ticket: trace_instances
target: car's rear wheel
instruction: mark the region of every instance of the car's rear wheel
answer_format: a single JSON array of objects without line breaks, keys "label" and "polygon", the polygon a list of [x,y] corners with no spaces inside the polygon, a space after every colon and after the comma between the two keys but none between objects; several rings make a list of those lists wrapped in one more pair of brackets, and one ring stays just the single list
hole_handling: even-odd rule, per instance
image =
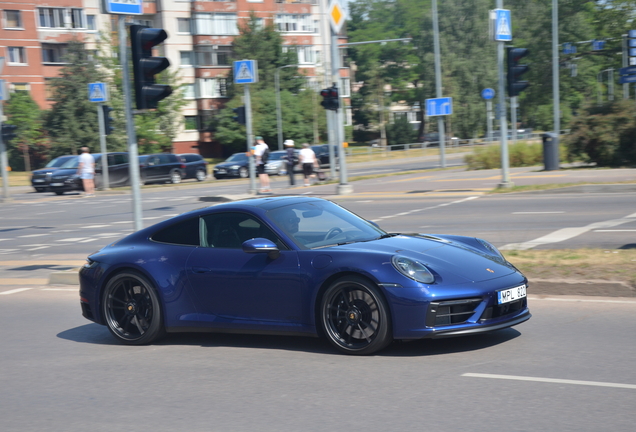
[{"label": "car's rear wheel", "polygon": [[197,181],[202,181],[206,180],[207,177],[207,173],[202,169],[198,170],[197,169],[196,176]]},{"label": "car's rear wheel", "polygon": [[365,279],[357,276],[349,276],[337,280],[327,289],[322,298],[320,312],[320,320],[325,334],[332,345],[342,352],[349,354],[365,355],[373,353],[386,347],[392,340],[388,307],[378,289]]},{"label": "car's rear wheel", "polygon": [[135,272],[130,271],[120,273],[111,279],[106,286],[102,302],[103,312],[107,327],[116,338],[123,343],[133,345],[148,344],[160,338],[165,332],[159,298],[152,284],[145,277]]},{"label": "car's rear wheel", "polygon": [[175,170],[173,170],[170,174],[170,182],[173,184],[179,184],[181,181],[181,175],[179,171]]},{"label": "car's rear wheel", "polygon": [[55,191],[55,194],[58,195],[63,195],[64,193],[64,191]]},{"label": "car's rear wheel", "polygon": [[241,167],[239,170],[239,176],[242,178],[246,178],[250,175],[249,174],[247,167]]}]

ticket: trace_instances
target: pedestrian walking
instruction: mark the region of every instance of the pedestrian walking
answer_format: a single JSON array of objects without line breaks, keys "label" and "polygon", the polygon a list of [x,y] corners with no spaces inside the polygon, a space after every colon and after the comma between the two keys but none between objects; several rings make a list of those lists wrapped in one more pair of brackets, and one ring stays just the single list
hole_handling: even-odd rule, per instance
[{"label": "pedestrian walking", "polygon": [[286,166],[287,172],[289,176],[289,182],[290,186],[295,186],[294,168],[299,161],[299,160],[294,147],[294,140],[285,140],[284,145],[286,149],[286,153],[283,157],[286,161]]},{"label": "pedestrian walking", "polygon": [[260,186],[260,192],[271,192],[270,183],[269,177],[265,170],[265,166],[268,160],[269,156],[269,148],[261,136],[255,136],[256,145],[254,151],[254,155],[256,158],[256,169],[258,174]]},{"label": "pedestrian walking", "polygon": [[93,197],[95,188],[94,185],[95,161],[94,157],[90,153],[88,147],[81,147],[82,153],[79,157],[79,162],[78,166],[77,173],[82,181],[83,186],[86,197]]},{"label": "pedestrian walking", "polygon": [[304,186],[310,186],[310,179],[314,177],[314,167],[318,168],[316,155],[308,143],[303,143],[303,147],[300,151],[300,162],[302,163],[304,179]]}]

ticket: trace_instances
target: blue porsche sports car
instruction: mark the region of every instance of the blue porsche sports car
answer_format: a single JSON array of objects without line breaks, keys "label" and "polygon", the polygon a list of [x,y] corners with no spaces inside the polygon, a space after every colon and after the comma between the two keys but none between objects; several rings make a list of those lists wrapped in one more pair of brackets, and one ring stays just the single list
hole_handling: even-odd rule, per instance
[{"label": "blue porsche sports car", "polygon": [[393,341],[464,335],[503,329],[530,319],[526,295],[527,279],[488,242],[476,238],[446,235],[388,233],[331,201],[308,197],[270,197],[231,202],[189,212],[136,232],[90,255],[80,272],[80,294],[83,317],[107,327],[117,339],[126,344],[149,344],[168,332],[212,331],[254,333],[273,333],[324,336],[340,351],[350,354],[369,354],[384,348]]}]

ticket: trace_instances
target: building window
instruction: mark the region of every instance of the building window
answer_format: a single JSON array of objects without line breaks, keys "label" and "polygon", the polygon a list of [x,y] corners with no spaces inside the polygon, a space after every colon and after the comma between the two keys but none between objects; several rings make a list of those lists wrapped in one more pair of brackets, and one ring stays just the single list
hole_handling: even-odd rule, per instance
[{"label": "building window", "polygon": [[196,35],[238,35],[237,18],[237,14],[231,13],[195,13],[196,31]]},{"label": "building window", "polygon": [[341,77],[340,80],[340,96],[343,97],[350,97],[350,78],[345,78]]},{"label": "building window", "polygon": [[183,67],[189,67],[193,66],[193,62],[194,52],[192,51],[180,51],[180,65]]},{"label": "building window", "polygon": [[183,34],[191,34],[191,22],[190,18],[177,18],[178,24],[178,28],[177,32]]},{"label": "building window", "polygon": [[95,31],[97,30],[96,23],[96,16],[94,15],[88,15],[86,16],[87,22],[87,29],[91,31]]},{"label": "building window", "polygon": [[197,81],[197,98],[218,98],[227,97],[227,83],[226,78],[198,78]]},{"label": "building window", "polygon": [[183,98],[186,99],[194,99],[196,95],[195,92],[195,84],[193,83],[183,84],[184,93],[183,91]]},{"label": "building window", "polygon": [[39,26],[42,28],[65,28],[64,12],[64,8],[38,8],[39,18]]},{"label": "building window", "polygon": [[313,46],[283,46],[283,52],[297,52],[297,60],[298,64],[316,64],[316,54]]},{"label": "building window", "polygon": [[230,58],[232,54],[232,50],[230,46],[204,46],[196,48],[196,64],[198,67],[217,66],[230,66],[231,64]]},{"label": "building window", "polygon": [[185,122],[185,130],[198,130],[198,125],[197,116],[184,116]]},{"label": "building window", "polygon": [[275,25],[279,32],[314,32],[313,21],[310,14],[277,14],[275,18]]},{"label": "building window", "polygon": [[4,10],[4,28],[9,29],[22,29],[23,27],[21,19],[21,15],[19,10]]},{"label": "building window", "polygon": [[10,64],[27,64],[25,49],[24,47],[7,47],[9,57],[8,62]]},{"label": "building window", "polygon": [[66,54],[67,50],[67,44],[52,44],[42,43],[42,59],[43,63],[65,63],[64,58]]},{"label": "building window", "polygon": [[28,83],[12,83],[11,85],[13,93],[14,92],[29,92],[30,88]]},{"label": "building window", "polygon": [[74,8],[70,10],[70,20],[71,20],[70,24],[71,28],[76,29],[84,29],[87,27],[83,9],[76,9]]}]

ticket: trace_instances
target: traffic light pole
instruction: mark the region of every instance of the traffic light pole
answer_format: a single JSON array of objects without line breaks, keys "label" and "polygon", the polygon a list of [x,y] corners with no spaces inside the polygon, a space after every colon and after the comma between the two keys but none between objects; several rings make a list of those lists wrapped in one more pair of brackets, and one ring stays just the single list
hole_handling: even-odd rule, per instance
[{"label": "traffic light pole", "polygon": [[129,170],[131,187],[133,218],[133,226],[135,231],[143,229],[142,220],[142,208],[140,192],[140,176],[139,169],[137,140],[132,111],[131,87],[129,77],[129,70],[127,54],[127,35],[124,15],[118,15],[119,25],[118,34],[120,46],[120,61],[122,69],[122,78],[125,107],[126,123],[126,128],[128,139],[129,165]]},{"label": "traffic light pole", "polygon": [[[341,96],[343,92],[339,91],[338,94],[340,98],[339,103],[339,109],[335,110],[333,116],[336,120],[335,124],[333,128],[338,148],[338,155],[340,171],[340,182],[337,188],[337,194],[341,195],[353,193],[353,186],[348,184],[348,180],[345,149],[343,145],[344,137],[344,127],[343,116],[344,106]],[[332,28],[331,33],[332,37],[331,42],[332,72],[332,80],[335,85],[340,82],[340,64],[338,40],[338,35]]]},{"label": "traffic light pole", "polygon": [[102,171],[102,183],[101,190],[109,190],[109,177],[108,162],[106,145],[105,122],[104,104],[100,101],[97,105],[98,114],[98,118],[100,141],[100,151],[102,155],[101,159]]},{"label": "traffic light pole", "polygon": [[[434,40],[434,56],[436,84],[436,97],[441,98],[443,94],[442,90],[441,71],[441,59],[439,35],[438,15],[437,6],[437,0],[433,0],[432,5]],[[441,168],[446,168],[445,149],[445,129],[443,116],[438,116],[438,128],[440,157],[440,164]]]},{"label": "traffic light pole", "polygon": [[[2,171],[3,195],[3,202],[9,201],[9,182],[7,168],[8,168],[7,151],[6,146],[4,143],[2,135],[0,133],[0,168]],[[0,101],[0,130],[3,122],[3,101]],[[4,94],[4,89],[2,89],[2,90]]]}]

